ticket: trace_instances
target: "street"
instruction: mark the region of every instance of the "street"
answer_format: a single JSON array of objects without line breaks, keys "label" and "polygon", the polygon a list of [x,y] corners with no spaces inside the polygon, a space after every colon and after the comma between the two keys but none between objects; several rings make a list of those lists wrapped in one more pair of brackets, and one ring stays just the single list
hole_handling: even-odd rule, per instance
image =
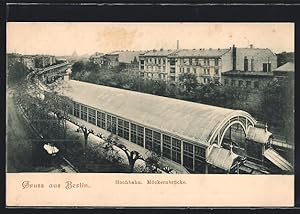
[{"label": "street", "polygon": [[49,156],[43,148],[43,144],[38,136],[32,130],[20,112],[12,97],[13,91],[9,90],[7,94],[7,127],[6,131],[7,137],[7,151],[6,149],[7,158],[6,171],[10,173],[15,172],[75,172],[64,160],[59,157],[55,157]]}]

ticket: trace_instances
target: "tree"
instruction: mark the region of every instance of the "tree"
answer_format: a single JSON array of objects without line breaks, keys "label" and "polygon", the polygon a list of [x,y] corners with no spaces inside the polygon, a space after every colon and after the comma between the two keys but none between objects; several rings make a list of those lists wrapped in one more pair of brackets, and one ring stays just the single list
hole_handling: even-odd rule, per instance
[{"label": "tree", "polygon": [[134,170],[134,166],[136,161],[139,159],[143,160],[143,158],[141,154],[138,153],[140,152],[134,151],[129,151],[126,146],[122,144],[118,144],[117,147],[118,147],[125,152],[126,155],[128,159],[129,164],[130,172],[133,172]]},{"label": "tree", "polygon": [[86,154],[87,148],[88,138],[89,134],[93,134],[95,132],[91,129],[89,129],[86,127],[81,125],[81,126],[78,127],[82,130],[84,137],[84,159],[86,162]]},{"label": "tree", "polygon": [[197,76],[195,74],[191,73],[184,73],[179,76],[179,81],[182,86],[183,86],[186,93],[190,93],[190,92],[194,91],[199,84],[197,80]]},{"label": "tree", "polygon": [[24,82],[26,77],[29,72],[29,70],[23,63],[19,62],[16,62],[14,63],[8,67],[7,78],[8,87],[9,86],[14,86],[19,84],[23,82],[23,80]]},{"label": "tree", "polygon": [[121,160],[121,159],[118,155],[116,149],[117,145],[119,140],[117,136],[116,136],[111,133],[105,140],[104,152],[105,154],[105,159],[109,161],[114,164],[120,164]]},{"label": "tree", "polygon": [[153,152],[151,152],[149,156],[145,159],[146,167],[146,172],[156,173],[158,172],[160,157],[157,153]]},{"label": "tree", "polygon": [[74,77],[75,76],[79,73],[83,72],[85,70],[85,66],[83,61],[79,61],[75,62],[72,66],[72,70],[71,77]]},{"label": "tree", "polygon": [[265,121],[269,121],[270,125],[277,127],[287,138],[291,138],[294,127],[293,128],[294,120],[294,85],[292,82],[281,80],[274,80],[265,87],[263,91],[262,109],[263,113],[263,118]]}]

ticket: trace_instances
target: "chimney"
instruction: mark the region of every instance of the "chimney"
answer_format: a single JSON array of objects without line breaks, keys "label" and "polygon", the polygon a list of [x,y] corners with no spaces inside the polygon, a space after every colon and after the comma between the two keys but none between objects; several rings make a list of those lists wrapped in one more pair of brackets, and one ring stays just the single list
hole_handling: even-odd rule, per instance
[{"label": "chimney", "polygon": [[253,48],[253,44],[250,44],[250,48],[252,49]]},{"label": "chimney", "polygon": [[233,65],[232,69],[235,70],[236,70],[236,49],[235,45],[233,45],[232,50],[232,58],[233,62],[232,60]]},{"label": "chimney", "polygon": [[177,51],[179,48],[179,40],[177,40]]}]

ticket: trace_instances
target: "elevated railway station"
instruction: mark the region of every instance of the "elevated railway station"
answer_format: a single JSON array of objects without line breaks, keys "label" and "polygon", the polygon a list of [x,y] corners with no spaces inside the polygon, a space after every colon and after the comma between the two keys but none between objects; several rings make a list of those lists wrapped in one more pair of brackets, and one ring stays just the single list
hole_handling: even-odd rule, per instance
[{"label": "elevated railway station", "polygon": [[254,168],[263,173],[269,173],[268,166],[272,165],[280,171],[292,171],[292,166],[272,148],[272,134],[266,129],[255,127],[257,121],[247,112],[196,103],[142,93],[72,80],[65,80],[65,86],[60,90],[61,95],[71,98],[74,104],[70,114],[77,118],[114,134],[125,140],[144,148],[155,152],[161,156],[187,169],[192,173],[252,173]]}]

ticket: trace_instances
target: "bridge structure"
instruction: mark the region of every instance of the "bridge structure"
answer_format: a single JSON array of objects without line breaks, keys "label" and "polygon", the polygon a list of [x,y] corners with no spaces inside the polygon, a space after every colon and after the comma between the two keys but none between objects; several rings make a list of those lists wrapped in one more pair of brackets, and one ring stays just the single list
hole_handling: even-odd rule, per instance
[{"label": "bridge structure", "polygon": [[38,76],[40,78],[45,81],[46,80],[51,80],[55,78],[58,78],[63,77],[70,65],[68,62],[64,62],[59,64],[58,64],[47,67],[41,69],[37,69],[36,72],[36,73]]}]

